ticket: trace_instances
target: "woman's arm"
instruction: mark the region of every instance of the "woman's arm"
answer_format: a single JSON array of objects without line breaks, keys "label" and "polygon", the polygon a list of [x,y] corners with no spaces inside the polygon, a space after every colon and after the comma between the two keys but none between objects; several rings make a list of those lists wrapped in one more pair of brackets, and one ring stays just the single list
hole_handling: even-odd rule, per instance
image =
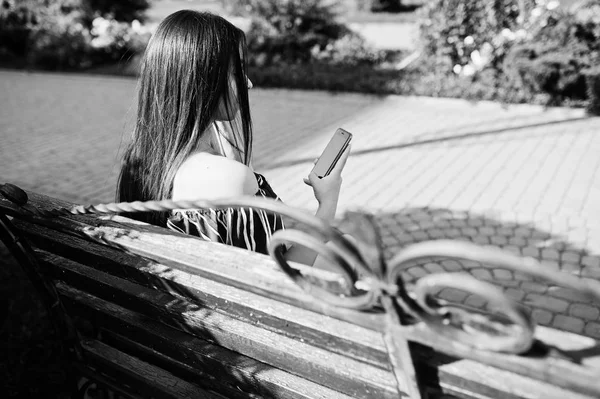
[{"label": "woman's arm", "polygon": [[[319,205],[315,215],[330,224],[334,222],[337,208],[342,179],[341,174],[350,152],[350,146],[348,146],[332,171],[328,176],[321,178],[312,173],[303,181],[312,187]],[[314,251],[301,246],[291,246],[286,253],[287,260],[324,269],[328,269],[329,262]]]}]

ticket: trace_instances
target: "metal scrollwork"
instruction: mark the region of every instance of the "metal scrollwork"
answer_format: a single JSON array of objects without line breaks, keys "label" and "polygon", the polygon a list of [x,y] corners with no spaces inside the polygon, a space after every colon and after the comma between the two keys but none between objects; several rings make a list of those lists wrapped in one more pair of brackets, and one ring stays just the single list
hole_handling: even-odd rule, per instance
[{"label": "metal scrollwork", "polygon": [[[43,217],[71,214],[138,212],[207,208],[217,209],[242,207],[262,210],[291,219],[302,227],[277,231],[272,236],[268,251],[284,272],[297,284],[316,299],[330,305],[352,309],[364,310],[383,305],[386,312],[394,312],[397,307],[416,322],[422,322],[438,334],[476,349],[512,353],[524,353],[533,345],[535,323],[523,307],[509,298],[496,286],[468,275],[452,273],[438,273],[425,276],[417,281],[412,292],[408,292],[400,273],[406,265],[427,258],[450,258],[474,261],[527,274],[554,284],[572,288],[584,296],[600,299],[600,283],[580,279],[545,267],[534,259],[516,256],[494,248],[483,247],[463,241],[435,240],[410,245],[402,250],[388,263],[384,261],[381,243],[373,217],[364,213],[352,212],[346,214],[338,229],[304,211],[290,207],[278,201],[255,197],[241,197],[232,199],[186,201],[157,201],[105,204],[52,209],[44,211],[23,207],[25,211]],[[327,260],[343,278],[349,289],[343,294],[335,293],[314,284],[288,262],[285,256],[285,248],[289,245],[299,245],[311,249]],[[459,289],[487,300],[494,310],[492,314],[477,312],[435,298],[434,292],[441,287]],[[7,199],[19,198],[17,205],[23,206],[23,196],[12,186]]]}]

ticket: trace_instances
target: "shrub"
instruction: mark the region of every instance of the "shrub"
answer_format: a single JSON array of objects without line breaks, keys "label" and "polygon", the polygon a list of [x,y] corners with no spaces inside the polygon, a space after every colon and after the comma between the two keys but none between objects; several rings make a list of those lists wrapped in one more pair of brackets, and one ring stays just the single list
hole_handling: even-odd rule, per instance
[{"label": "shrub", "polygon": [[356,92],[376,94],[394,93],[398,94],[407,92],[407,84],[402,71],[375,69],[371,66],[363,65],[350,66],[346,65],[335,65],[317,62],[306,64],[287,64],[269,65],[261,67],[252,66],[248,69],[253,83],[260,87],[282,87],[299,89],[322,90],[337,92]]},{"label": "shrub", "polygon": [[447,72],[458,69],[460,73],[466,65],[470,65],[467,74],[471,76],[470,69],[479,70],[487,67],[498,68],[512,42],[520,39],[524,32],[519,31],[520,3],[530,9],[534,0],[485,0],[433,0],[428,2],[417,11],[420,36],[420,45],[424,53],[429,56],[434,56],[440,60],[440,66]]},{"label": "shrub", "polygon": [[92,64],[89,60],[89,50],[91,38],[89,32],[78,20],[77,16],[71,13],[66,15],[60,16],[52,19],[48,18],[43,19],[31,29],[30,38],[31,42],[28,49],[27,59],[30,66],[39,68],[56,70],[75,69],[79,69],[88,67]]},{"label": "shrub", "polygon": [[527,41],[512,48],[504,65],[504,71],[509,80],[518,85],[522,85],[528,90],[545,94],[550,104],[559,104],[565,100],[578,100],[587,98],[585,70],[596,64],[600,61],[600,18],[595,21],[590,18],[591,12],[580,13],[580,8],[573,11],[554,10],[538,20],[540,22],[533,26]]},{"label": "shrub", "polygon": [[398,12],[403,9],[401,0],[370,0],[370,10],[374,12]]},{"label": "shrub", "polygon": [[145,12],[150,6],[149,0],[81,0],[82,6],[86,11],[86,18],[88,22],[90,22],[97,17],[102,17],[108,19],[113,19],[117,21],[132,22],[135,20],[140,21],[145,21]]},{"label": "shrub", "polygon": [[268,65],[281,62],[288,63],[328,62],[334,64],[356,65],[365,63],[370,64],[378,62],[382,55],[370,49],[363,39],[357,34],[351,31],[343,24],[337,21],[339,2],[328,0],[229,0],[226,7],[230,12],[250,16],[252,21],[247,34],[249,52],[253,63],[259,65]]},{"label": "shrub", "polygon": [[587,112],[593,115],[600,115],[600,66],[595,66],[595,67],[585,70],[584,73],[586,80],[587,91],[588,101],[586,107]]},{"label": "shrub", "polygon": [[316,46],[311,49],[312,59],[319,62],[323,62],[334,65],[376,65],[381,63],[385,59],[387,54],[382,51],[378,51],[374,50],[368,46],[364,38],[356,33],[350,32],[339,39],[326,45],[324,49]]},{"label": "shrub", "polygon": [[121,22],[115,20],[98,17],[92,21],[91,34],[93,38],[90,42],[92,59],[93,64],[103,64],[116,62],[124,58],[138,54],[143,52],[150,38],[152,31],[152,27],[142,25],[139,21],[135,20],[131,23]]},{"label": "shrub", "polygon": [[234,8],[251,16],[252,20],[250,27],[247,33],[248,41],[248,46],[252,56],[256,56],[259,62],[285,61],[290,62],[308,62],[311,58],[311,52],[316,47],[321,50],[325,49],[327,45],[347,34],[348,30],[345,26],[336,21],[336,4],[330,1],[326,3],[322,0],[238,0]]},{"label": "shrub", "polygon": [[[83,69],[99,63],[113,62],[144,48],[150,33],[143,29],[138,21],[124,22],[135,16],[139,16],[149,5],[147,0],[110,1],[106,0],[32,0],[10,1],[4,0],[0,9],[0,52],[4,54],[5,59],[24,59],[30,67],[49,69]],[[121,18],[123,22],[113,18]]]}]

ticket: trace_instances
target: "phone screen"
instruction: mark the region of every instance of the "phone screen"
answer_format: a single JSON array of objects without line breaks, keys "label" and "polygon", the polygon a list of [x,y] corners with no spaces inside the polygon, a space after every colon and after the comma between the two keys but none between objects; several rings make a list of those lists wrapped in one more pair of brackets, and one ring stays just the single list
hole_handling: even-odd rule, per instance
[{"label": "phone screen", "polygon": [[313,170],[318,177],[323,177],[328,175],[334,167],[343,152],[352,138],[352,134],[342,129],[338,129],[335,133],[319,158],[313,169]]}]

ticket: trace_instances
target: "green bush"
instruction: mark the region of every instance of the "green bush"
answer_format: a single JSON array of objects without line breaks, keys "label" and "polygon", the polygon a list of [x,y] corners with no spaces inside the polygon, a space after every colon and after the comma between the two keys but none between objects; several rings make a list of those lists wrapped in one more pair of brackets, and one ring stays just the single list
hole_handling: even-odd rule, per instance
[{"label": "green bush", "polygon": [[318,0],[291,0],[287,1],[271,0],[238,0],[236,9],[241,10],[251,16],[252,20],[249,30],[247,34],[249,51],[260,62],[264,63],[284,61],[289,62],[306,62],[310,60],[314,48],[321,50],[331,43],[345,35],[348,31],[343,24],[336,21],[335,4]]},{"label": "green bush", "polygon": [[586,80],[587,91],[588,101],[586,107],[587,112],[593,115],[600,115],[600,66],[595,66],[595,67],[585,70],[584,73]]},{"label": "green bush", "polygon": [[513,47],[507,57],[504,66],[504,71],[509,80],[535,93],[542,93],[546,95],[550,104],[559,104],[566,100],[582,100],[588,97],[586,78],[584,71],[597,64],[600,59],[599,45],[600,41],[600,18],[595,22],[589,18],[590,13],[584,13],[584,20],[579,16],[577,11],[567,11],[557,9],[550,13],[531,29],[530,35],[526,41]]},{"label": "green bush", "polygon": [[370,10],[374,12],[398,12],[403,10],[402,4],[402,0],[370,0]]},{"label": "green bush", "polygon": [[0,51],[5,61],[18,65],[23,63],[29,67],[58,70],[83,69],[94,65],[117,61],[144,48],[150,34],[147,29],[142,29],[139,21],[126,22],[132,18],[140,17],[149,4],[146,0],[111,1],[107,0],[32,0],[10,1],[4,0],[0,9]]},{"label": "green bush", "polygon": [[117,21],[131,22],[135,20],[141,21],[145,21],[145,12],[150,6],[150,0],[81,0],[82,6],[86,11],[87,22],[91,22],[95,18],[99,16],[108,19],[113,19]]},{"label": "green bush", "polygon": [[377,63],[383,55],[370,49],[359,35],[351,31],[342,23],[338,21],[339,3],[331,0],[229,0],[226,7],[230,12],[251,17],[251,24],[247,33],[248,45],[252,63],[259,65],[269,65],[282,62],[289,63],[328,62],[334,64],[356,65],[363,63]]},{"label": "green bush", "polygon": [[485,67],[497,68],[502,61],[511,42],[517,39],[519,25],[520,3],[530,9],[535,0],[431,0],[418,10],[418,23],[420,35],[420,46],[425,54],[439,59],[441,68],[448,72],[454,70],[456,66],[462,67],[475,64],[475,68],[479,70]]},{"label": "green bush", "polygon": [[29,66],[43,69],[60,70],[79,69],[91,66],[91,63],[89,59],[91,38],[89,32],[78,20],[77,16],[70,13],[59,18],[43,19],[31,29],[30,38],[30,43],[28,47],[27,59]]},{"label": "green bush", "polygon": [[408,92],[407,82],[402,71],[377,69],[367,65],[334,65],[326,63],[315,62],[307,64],[290,64],[282,63],[260,67],[252,65],[249,69],[249,75],[257,87],[281,87],[297,89],[322,90],[337,92],[355,92],[375,94],[399,94]]}]

